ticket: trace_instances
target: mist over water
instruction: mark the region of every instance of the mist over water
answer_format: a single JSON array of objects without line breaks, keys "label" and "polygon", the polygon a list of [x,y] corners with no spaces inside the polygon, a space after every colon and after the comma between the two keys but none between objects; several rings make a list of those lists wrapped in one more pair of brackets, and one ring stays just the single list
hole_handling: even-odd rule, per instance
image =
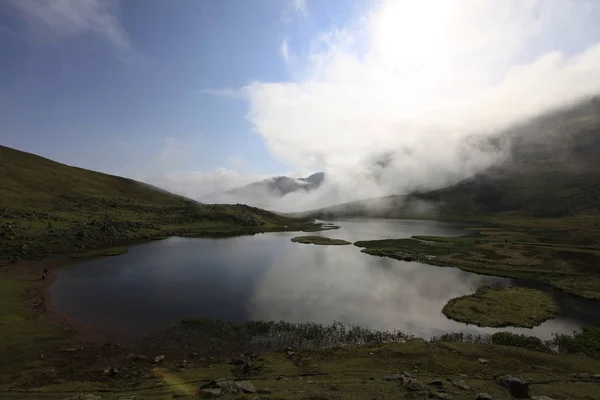
[{"label": "mist over water", "polygon": [[[295,233],[270,233],[244,237],[221,239],[200,239],[174,238],[133,247],[126,255],[86,261],[57,271],[59,277],[52,287],[52,299],[57,310],[120,338],[129,340],[187,317],[211,318],[239,322],[250,320],[283,320],[291,322],[313,322],[329,324],[335,321],[374,328],[409,332],[425,338],[449,332],[488,333],[498,329],[475,327],[452,321],[442,315],[441,310],[449,299],[472,292],[481,285],[512,282],[506,279],[476,275],[452,268],[442,268],[365,255],[355,246],[321,246],[297,244],[290,241]],[[354,241],[360,239],[377,239],[418,235],[457,235],[465,232],[463,227],[424,221],[373,220],[342,222],[340,230],[323,232],[326,236]],[[567,296],[571,302],[558,319],[549,321],[533,329],[504,329],[549,338],[553,332],[571,333],[596,316],[573,311],[589,308],[578,300]]]}]

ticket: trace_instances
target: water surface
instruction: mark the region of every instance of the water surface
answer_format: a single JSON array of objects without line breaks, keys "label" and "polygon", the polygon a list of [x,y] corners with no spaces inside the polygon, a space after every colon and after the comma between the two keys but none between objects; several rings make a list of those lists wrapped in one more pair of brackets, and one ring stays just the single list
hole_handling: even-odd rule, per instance
[{"label": "water surface", "polygon": [[[56,310],[124,340],[135,340],[150,331],[188,317],[204,317],[239,322],[250,320],[283,320],[293,322],[313,322],[329,324],[335,321],[382,329],[397,329],[427,338],[447,332],[490,333],[499,330],[491,328],[482,328],[449,320],[440,312],[449,299],[472,292],[482,285],[494,283],[528,285],[532,284],[465,272],[455,268],[444,268],[365,255],[355,246],[321,246],[292,243],[289,239],[300,234],[285,232],[221,239],[172,238],[131,247],[127,254],[86,261],[56,270],[58,277],[51,289]],[[318,233],[327,236],[351,241],[408,237],[415,235],[433,235],[454,236],[468,233],[460,226],[426,221],[379,220],[339,221],[340,229]],[[501,329],[530,334],[547,339],[554,332],[570,333],[585,324],[600,322],[597,309],[591,303],[555,292],[562,310],[561,316],[532,329]]]}]

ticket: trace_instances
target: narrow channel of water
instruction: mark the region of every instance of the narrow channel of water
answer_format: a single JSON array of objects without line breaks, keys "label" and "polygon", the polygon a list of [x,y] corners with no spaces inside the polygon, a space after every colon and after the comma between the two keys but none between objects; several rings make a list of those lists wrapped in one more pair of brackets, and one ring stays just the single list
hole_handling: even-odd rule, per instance
[{"label": "narrow channel of water", "polygon": [[[86,261],[56,270],[58,278],[51,288],[54,305],[58,311],[124,340],[134,340],[153,330],[188,317],[204,317],[239,322],[250,320],[284,320],[292,322],[313,322],[329,324],[335,321],[374,328],[405,331],[426,338],[449,332],[492,333],[499,329],[477,327],[449,320],[440,312],[449,299],[472,292],[482,285],[497,283],[527,285],[531,283],[473,274],[453,268],[443,268],[365,255],[355,246],[321,246],[292,243],[289,239],[302,233],[285,232],[221,239],[172,238],[131,247],[127,254]],[[330,237],[352,241],[430,235],[454,236],[467,233],[461,226],[428,221],[366,220],[339,222],[342,229],[317,233]],[[552,333],[571,333],[584,325],[600,323],[599,311],[590,311],[589,302],[556,292],[562,312],[559,318],[548,321],[533,329],[503,329],[550,339]]]}]

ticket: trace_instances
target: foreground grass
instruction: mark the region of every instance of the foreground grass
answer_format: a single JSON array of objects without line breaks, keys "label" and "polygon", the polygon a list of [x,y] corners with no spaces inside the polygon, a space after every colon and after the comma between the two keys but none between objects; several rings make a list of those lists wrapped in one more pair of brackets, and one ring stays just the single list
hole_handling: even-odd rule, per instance
[{"label": "foreground grass", "polygon": [[597,218],[578,218],[546,220],[516,217],[505,219],[488,218],[487,227],[472,229],[473,235],[461,237],[446,237],[418,236],[408,239],[393,239],[355,242],[355,246],[363,247],[364,253],[407,261],[415,261],[440,266],[456,267],[471,272],[482,274],[536,281],[577,296],[590,299],[600,299],[600,232]]},{"label": "foreground grass", "polygon": [[533,289],[517,287],[480,287],[476,293],[452,299],[446,304],[442,311],[445,316],[456,321],[488,327],[500,327],[513,326],[531,328],[558,315],[558,307],[552,296],[548,293]]},{"label": "foreground grass", "polygon": [[348,245],[352,243],[344,240],[338,239],[334,239],[321,236],[299,236],[291,239],[292,242],[300,243],[305,244],[328,245]]},{"label": "foreground grass", "polygon": [[18,375],[23,371],[40,366],[40,354],[44,353],[48,347],[61,342],[64,338],[63,331],[60,326],[50,320],[39,308],[44,305],[37,303],[32,303],[31,293],[32,289],[30,279],[13,267],[2,267],[0,271],[0,361],[0,380],[7,380],[11,376]]},{"label": "foreground grass", "polygon": [[[552,398],[587,399],[596,398],[598,382],[593,374],[600,369],[600,361],[578,356],[561,356],[514,346],[445,341],[427,342],[418,338],[405,341],[366,346],[350,346],[327,349],[292,348],[253,354],[251,351],[221,360],[190,352],[183,354],[166,352],[164,361],[155,364],[152,359],[160,353],[150,350],[138,354],[149,359],[127,359],[127,348],[105,355],[103,364],[91,358],[83,376],[69,379],[59,375],[39,383],[34,380],[26,384],[19,379],[11,384],[0,384],[0,396],[4,399],[63,399],[83,393],[94,393],[102,399],[146,399],[197,398],[198,389],[214,379],[248,380],[258,389],[267,389],[270,393],[258,398],[290,399],[422,399],[440,393],[446,393],[454,399],[474,399],[477,393],[488,393],[495,399],[511,399],[509,392],[493,380],[499,374],[509,374],[528,381],[531,396],[548,396]],[[424,386],[413,393],[397,382],[382,379],[395,373],[408,373]],[[239,399],[241,394],[231,394],[220,397],[227,399]],[[109,368],[112,373],[104,374],[102,368]],[[437,386],[431,385],[431,381],[438,381]],[[243,398],[257,398],[255,394]]]}]

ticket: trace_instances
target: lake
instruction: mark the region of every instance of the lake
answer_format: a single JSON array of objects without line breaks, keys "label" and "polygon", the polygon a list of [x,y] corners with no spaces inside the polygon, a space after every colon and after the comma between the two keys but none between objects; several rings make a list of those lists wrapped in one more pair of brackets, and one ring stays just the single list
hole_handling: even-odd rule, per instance
[{"label": "lake", "polygon": [[[478,327],[449,320],[440,312],[449,299],[473,292],[482,285],[499,283],[541,287],[536,284],[474,274],[454,268],[444,268],[365,255],[355,246],[322,246],[293,243],[289,239],[305,233],[286,232],[220,239],[172,238],[134,246],[125,255],[94,259],[56,269],[57,279],[51,288],[52,301],[57,311],[125,341],[136,340],[151,331],[188,317],[211,318],[239,322],[250,320],[283,320],[291,322],[313,322],[329,324],[335,321],[381,329],[405,331],[426,338],[449,332],[492,333],[500,329]],[[415,235],[457,236],[468,233],[463,226],[428,221],[380,220],[336,221],[342,228],[313,234],[352,241],[409,237]],[[571,333],[584,325],[600,323],[599,311],[587,301],[552,291],[561,307],[561,316],[532,329],[505,328],[501,329],[550,339],[553,333]]]}]

